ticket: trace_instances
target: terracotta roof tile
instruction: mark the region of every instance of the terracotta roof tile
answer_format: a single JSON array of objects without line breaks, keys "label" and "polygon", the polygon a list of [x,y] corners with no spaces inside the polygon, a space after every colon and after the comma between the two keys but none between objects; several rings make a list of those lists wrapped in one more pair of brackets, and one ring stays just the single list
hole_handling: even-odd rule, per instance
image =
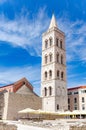
[{"label": "terracotta roof tile", "polygon": [[6,89],[6,90],[10,88],[11,87],[13,87],[13,92],[16,92],[19,88],[23,87],[21,86],[25,84],[31,91],[33,91],[33,87],[30,82],[27,82],[29,81],[25,78],[23,78],[21,79],[16,82],[15,83],[4,86],[0,87],[2,89]]},{"label": "terracotta roof tile", "polygon": [[77,86],[79,87],[68,88],[68,92],[70,90],[80,89],[82,89],[86,88],[86,86]]}]

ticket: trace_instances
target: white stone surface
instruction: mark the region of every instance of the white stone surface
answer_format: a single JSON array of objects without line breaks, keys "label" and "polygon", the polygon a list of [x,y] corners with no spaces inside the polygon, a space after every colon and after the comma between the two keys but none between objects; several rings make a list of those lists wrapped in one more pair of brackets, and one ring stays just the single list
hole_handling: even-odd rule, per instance
[{"label": "white stone surface", "polygon": [[17,128],[18,126],[17,130],[50,130],[46,128],[35,127],[37,126],[33,127],[35,126],[31,126],[25,125],[17,124]]},{"label": "white stone surface", "polygon": [[[41,88],[42,104],[42,109],[46,111],[58,111],[58,107],[59,105],[59,110],[66,110],[68,109],[67,98],[67,89],[66,72],[66,59],[65,42],[65,37],[64,33],[57,28],[56,20],[54,15],[53,14],[51,21],[49,29],[43,34],[42,41],[42,60],[41,77]],[[52,89],[52,93],[53,94],[49,95],[49,87],[53,88]],[[50,63],[49,57],[52,52],[52,60]],[[52,77],[49,76],[49,71],[52,71]],[[57,62],[57,54],[59,54],[59,62]],[[47,91],[47,95],[45,97],[45,87]],[[47,55],[47,63],[45,62],[45,58]],[[45,78],[45,72],[47,72],[47,78]],[[63,71],[63,79],[61,78],[61,74]],[[58,45],[57,47],[56,41],[58,38]],[[57,75],[57,71],[59,71],[59,78]],[[52,44],[50,44],[50,39],[52,39]],[[61,60],[61,57],[63,57],[63,60]],[[47,42],[47,48],[46,45],[46,40]],[[62,47],[61,44],[61,40],[62,42]],[[63,63],[60,62],[63,61]]]},{"label": "white stone surface", "polygon": [[[45,120],[42,122],[33,122],[31,125],[29,121],[27,122],[28,124],[27,126],[25,122],[22,123],[21,121],[4,121],[5,123],[12,124],[16,125],[18,127],[17,130],[70,130],[70,127],[73,126],[77,126],[81,128],[82,129],[81,127],[84,126],[86,126],[86,119],[59,119],[55,120]],[[40,128],[39,126],[40,123]],[[31,126],[34,125],[36,126]],[[46,128],[41,128],[44,127]]]},{"label": "white stone surface", "polygon": [[53,27],[57,27],[57,23],[54,15],[53,13],[52,19],[50,24],[49,29]]}]

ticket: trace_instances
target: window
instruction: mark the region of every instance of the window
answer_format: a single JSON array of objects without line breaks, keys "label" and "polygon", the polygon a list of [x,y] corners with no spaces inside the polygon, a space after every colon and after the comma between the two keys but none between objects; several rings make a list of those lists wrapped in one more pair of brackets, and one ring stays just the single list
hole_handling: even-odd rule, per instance
[{"label": "window", "polygon": [[78,91],[77,91],[75,92],[74,93],[74,94],[78,94]]},{"label": "window", "polygon": [[68,104],[70,104],[70,98],[68,98]]},{"label": "window", "polygon": [[72,92],[68,92],[68,95],[72,95]]},{"label": "window", "polygon": [[45,43],[45,47],[47,50],[48,46],[48,40],[46,40]]},{"label": "window", "polygon": [[50,46],[52,46],[52,42],[53,42],[52,38],[49,39]]},{"label": "window", "polygon": [[85,104],[82,104],[82,110],[85,110]]},{"label": "window", "polygon": [[64,78],[64,74],[65,73],[61,72],[61,77],[62,81]]},{"label": "window", "polygon": [[85,100],[84,97],[82,97],[82,101],[84,104]]},{"label": "window", "polygon": [[47,64],[48,58],[47,54],[45,57],[45,64]]},{"label": "window", "polygon": [[59,79],[59,70],[57,70],[57,76]]},{"label": "window", "polygon": [[51,97],[52,93],[52,89],[53,88],[49,87],[49,94]]},{"label": "window", "polygon": [[56,60],[59,64],[59,54],[57,52],[56,58]]},{"label": "window", "polygon": [[59,110],[59,104],[57,104],[57,110]]},{"label": "window", "polygon": [[74,110],[77,110],[77,105],[75,105],[74,108]]},{"label": "window", "polygon": [[61,54],[61,64],[63,64],[63,56]]},{"label": "window", "polygon": [[56,38],[56,45],[58,48],[59,44],[59,40],[60,39]]},{"label": "window", "polygon": [[47,72],[45,72],[45,79],[47,79]]},{"label": "window", "polygon": [[70,105],[68,105],[68,110],[70,110]]},{"label": "window", "polygon": [[74,98],[74,103],[77,103],[77,98]]},{"label": "window", "polygon": [[50,54],[49,57],[50,62],[52,62],[52,54]]},{"label": "window", "polygon": [[52,76],[52,71],[50,69],[49,74],[49,78],[53,77]]},{"label": "window", "polygon": [[45,86],[44,91],[44,96],[47,96],[47,88]]},{"label": "window", "polygon": [[60,42],[60,48],[63,48],[62,43],[62,39]]},{"label": "window", "polygon": [[81,90],[81,93],[86,93],[86,90]]}]

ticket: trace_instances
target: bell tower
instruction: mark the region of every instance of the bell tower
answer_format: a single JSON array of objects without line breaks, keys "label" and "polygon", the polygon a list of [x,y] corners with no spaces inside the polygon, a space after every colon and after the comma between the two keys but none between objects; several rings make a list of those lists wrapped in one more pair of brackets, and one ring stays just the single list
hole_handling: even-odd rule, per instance
[{"label": "bell tower", "polygon": [[63,32],[58,28],[55,16],[53,14],[50,24],[49,28],[44,34],[43,32],[42,41],[42,60],[41,77],[41,90],[42,102],[42,106],[43,110],[47,111],[51,111],[66,110],[68,109],[67,98],[67,90],[66,85],[67,87],[66,74],[66,59],[65,42],[65,36],[64,32]]}]

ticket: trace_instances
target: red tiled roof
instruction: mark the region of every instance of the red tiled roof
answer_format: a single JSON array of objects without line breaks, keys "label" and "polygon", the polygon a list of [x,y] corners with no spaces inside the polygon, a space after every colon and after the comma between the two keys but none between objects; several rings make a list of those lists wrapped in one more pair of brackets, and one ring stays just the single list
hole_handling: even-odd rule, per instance
[{"label": "red tiled roof", "polygon": [[10,85],[1,86],[0,88],[3,88],[13,86],[15,84],[8,84]]},{"label": "red tiled roof", "polygon": [[32,92],[33,90],[33,86],[29,83],[31,82],[27,82],[29,81],[25,78],[22,78],[22,79],[14,83],[13,87],[13,91],[16,92],[20,87],[21,89],[21,86],[25,84]]},{"label": "red tiled roof", "polygon": [[69,88],[66,90],[70,91],[69,90],[81,89],[86,88],[86,86],[79,86],[77,87]]},{"label": "red tiled roof", "polygon": [[31,82],[27,82],[29,81],[25,78],[23,78],[21,79],[16,82],[15,83],[4,86],[0,87],[2,92],[2,90],[9,90],[10,86],[11,87],[14,89],[11,91],[16,92],[19,88],[23,87],[21,86],[25,84],[32,92],[33,90],[33,86],[29,83]]}]

